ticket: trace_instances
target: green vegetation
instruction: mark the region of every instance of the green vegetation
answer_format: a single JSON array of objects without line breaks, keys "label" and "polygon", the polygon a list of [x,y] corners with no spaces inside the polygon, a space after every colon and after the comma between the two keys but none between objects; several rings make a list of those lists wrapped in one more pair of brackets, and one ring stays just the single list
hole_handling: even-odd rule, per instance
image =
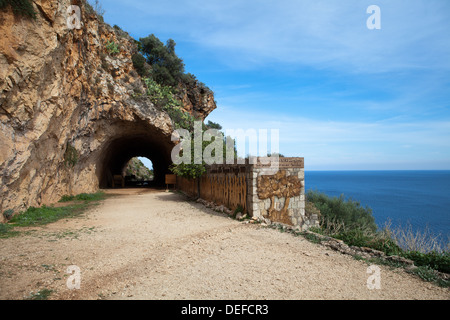
[{"label": "green vegetation", "polygon": [[336,223],[344,225],[347,229],[354,229],[376,231],[377,227],[371,209],[367,207],[365,208],[361,207],[360,203],[351,199],[345,200],[343,194],[339,197],[331,197],[319,192],[309,191],[307,194],[307,199],[314,204],[316,208],[320,210],[322,217],[324,218],[323,223],[325,228],[329,229],[335,227]]},{"label": "green vegetation", "polygon": [[57,221],[62,218],[73,216],[80,211],[77,210],[83,207],[79,205],[63,207],[49,207],[44,205],[44,206],[38,208],[34,207],[30,207],[24,212],[12,218],[9,222],[14,226],[24,227],[31,226],[42,225]]},{"label": "green vegetation", "polygon": [[107,41],[106,45],[106,49],[107,49],[109,55],[112,56],[116,55],[121,52],[120,51],[118,45],[113,41]]},{"label": "green vegetation", "polygon": [[[183,85],[188,88],[198,88],[201,94],[211,92],[209,88],[201,82],[197,80],[195,76],[189,73],[185,73],[185,67],[182,59],[177,56],[175,52],[176,42],[170,38],[165,44],[158,39],[153,33],[145,38],[140,38],[136,43],[138,50],[132,57],[132,61],[137,73],[139,74],[147,87],[146,94],[155,106],[164,111],[171,117],[174,129],[185,129],[192,133],[195,121],[200,121],[182,108],[182,103],[180,100],[179,84]],[[198,164],[192,162],[171,166],[171,171],[177,175],[185,177],[190,179],[199,177],[206,172],[205,162]],[[220,125],[209,121],[210,127],[203,125],[202,131],[204,131],[210,128],[221,129]],[[202,152],[211,143],[207,142],[202,144]],[[191,148],[192,156],[195,148]],[[191,139],[192,145],[194,140],[192,135]],[[135,96],[140,96],[137,92]],[[190,159],[194,159],[193,155]]]},{"label": "green vegetation", "polygon": [[29,298],[28,296],[28,300],[47,300],[49,297],[53,292],[53,290],[49,289],[43,289],[35,293],[31,292]]},{"label": "green vegetation", "polygon": [[[147,95],[156,106],[167,112],[172,120],[175,129],[187,129],[193,136],[194,122],[197,121],[201,121],[182,109],[182,105],[180,101],[176,99],[176,98],[171,87],[165,86],[160,84],[151,78],[143,78],[144,81],[147,87]],[[174,174],[191,179],[199,177],[207,171],[204,162],[202,164],[184,163],[177,165],[172,165],[170,169]],[[192,135],[191,144],[191,159],[194,159],[194,140]],[[204,141],[202,151],[209,143]],[[208,129],[203,124],[202,129],[203,130]]]},{"label": "green vegetation", "polygon": [[62,198],[58,201],[60,202],[79,201],[96,201],[103,200],[105,196],[106,195],[102,192],[96,192],[98,193],[93,193],[87,194],[89,193],[83,193],[76,195],[71,196],[67,195],[62,196]]},{"label": "green vegetation", "polygon": [[422,280],[435,283],[440,286],[443,287],[450,287],[450,281],[448,280],[443,279],[437,275],[437,274],[436,270],[428,266],[420,266],[410,271],[410,273],[412,273],[416,275],[422,279]]},{"label": "green vegetation", "polygon": [[414,261],[416,266],[426,267],[446,273],[450,273],[450,251],[442,252],[433,251],[425,253],[414,251],[404,251],[402,254],[404,257]]},{"label": "green vegetation", "polygon": [[210,121],[208,121],[206,125],[209,129],[211,129],[222,130],[222,126],[220,124]]},{"label": "green vegetation", "polygon": [[[347,245],[372,248],[384,252],[387,256],[396,255],[412,260],[416,266],[418,266],[416,273],[423,278],[436,278],[435,271],[450,273],[450,252],[436,245],[433,238],[427,238],[434,244],[430,245],[424,240],[421,243],[421,247],[418,247],[416,242],[413,246],[406,244],[404,239],[417,239],[418,235],[411,235],[412,229],[405,233],[404,229],[401,232],[393,230],[387,224],[381,231],[376,225],[370,207],[362,208],[359,202],[351,200],[345,200],[343,196],[337,197],[330,197],[322,193],[315,191],[308,191],[306,197],[308,202],[320,210],[321,217],[320,228],[315,228],[311,230],[320,234],[343,240]],[[438,281],[440,285],[444,284],[448,287],[448,281]],[[403,235],[402,239],[397,235]],[[416,249],[411,250],[412,247]]]},{"label": "green vegetation", "polygon": [[[191,133],[190,146],[187,150],[182,150],[180,156],[183,157],[185,152],[190,152],[191,163],[182,163],[177,165],[173,164],[169,169],[175,174],[189,179],[193,179],[201,177],[206,171],[206,164],[204,157],[202,157],[202,163],[195,163],[195,141],[194,134]],[[228,147],[227,142],[226,144],[227,139],[231,139],[230,137],[224,138],[224,132],[217,131],[218,136],[217,136],[210,137],[212,141],[208,141],[208,139],[202,140],[202,150],[201,148],[202,156],[205,152],[206,148],[211,146],[217,139],[222,139],[222,162],[225,163],[227,155],[232,153],[235,160],[237,156],[237,152],[233,141],[232,146]],[[201,135],[202,134],[203,136],[208,128],[203,123]],[[211,149],[211,157],[216,158],[216,149]]]},{"label": "green vegetation", "polygon": [[243,209],[242,205],[238,204],[238,205],[234,211],[234,216],[235,216],[239,213],[243,213],[244,211],[244,207]]},{"label": "green vegetation", "polygon": [[178,57],[175,52],[175,48],[176,44],[174,40],[170,39],[167,41],[165,46],[153,33],[147,37],[139,39],[142,47],[142,54],[146,59],[147,63],[151,65],[152,69],[152,78],[161,85],[175,87],[182,79],[184,72],[184,64],[181,58]]},{"label": "green vegetation", "polygon": [[134,55],[133,53],[132,59],[133,65],[139,75],[143,78],[147,78],[151,77],[151,72],[152,70],[150,66],[146,61],[146,60],[143,55],[139,53],[135,53]]},{"label": "green vegetation", "polygon": [[11,219],[12,215],[13,217],[14,211],[10,209],[9,209],[3,212],[4,219],[5,218],[7,220]]},{"label": "green vegetation", "polygon": [[7,238],[15,236],[19,234],[19,232],[13,230],[13,226],[10,225],[6,223],[0,223],[0,238]]},{"label": "green vegetation", "polygon": [[129,34],[125,31],[120,28],[120,26],[116,25],[114,25],[113,28],[117,36],[121,38],[128,37],[129,37]]},{"label": "green vegetation", "polygon": [[[182,59],[178,57],[175,51],[176,42],[172,39],[167,40],[166,45],[162,42],[153,34],[144,38],[140,38],[136,43],[138,50],[132,57],[134,67],[139,75],[144,79],[150,80],[150,91],[154,86],[153,82],[159,85],[160,90],[169,91],[175,96],[179,93],[177,88],[179,84],[183,84],[187,87],[197,87],[201,94],[211,91],[205,84],[197,80],[193,74],[189,73],[185,73],[185,67]],[[178,104],[182,105],[179,101]]]},{"label": "green vegetation", "polygon": [[161,85],[151,78],[144,78],[143,80],[147,87],[147,90],[146,94],[155,105],[168,113],[173,122],[175,130],[182,128],[188,130],[193,130],[194,121],[198,120],[188,113],[183,110],[181,102],[176,98],[171,88],[166,86]]},{"label": "green vegetation", "polygon": [[64,162],[67,167],[73,167],[77,164],[78,160],[78,153],[75,147],[69,143],[67,143],[66,146],[66,150],[64,154]]},{"label": "green vegetation", "polygon": [[202,82],[197,79],[196,76],[190,73],[189,73],[182,74],[181,79],[181,80],[186,86],[191,87],[197,87],[202,95],[207,92],[208,92],[212,93],[211,89],[208,87]]},{"label": "green vegetation", "polygon": [[105,198],[105,194],[101,191],[96,193],[90,194],[83,193],[75,196],[63,196],[60,201],[61,202],[75,201],[75,203],[65,206],[60,207],[48,206],[42,206],[38,208],[34,207],[30,207],[25,211],[11,218],[8,223],[4,223],[0,224],[0,238],[6,238],[18,235],[20,232],[15,228],[45,225],[46,224],[57,221],[63,218],[68,218],[77,216],[83,213],[90,206]]},{"label": "green vegetation", "polygon": [[274,152],[275,153],[269,153],[268,152],[267,157],[277,157],[275,156],[282,157],[286,157],[282,154],[278,153]]},{"label": "green vegetation", "polygon": [[4,9],[8,7],[9,5],[12,9],[14,14],[20,16],[22,16],[34,19],[36,18],[36,13],[35,11],[31,0],[0,0],[0,9]]},{"label": "green vegetation", "polygon": [[200,177],[204,174],[206,173],[206,167],[204,163],[200,164],[193,164],[195,163],[188,164],[182,163],[177,165],[173,164],[170,167],[170,169],[175,175],[183,177],[189,179],[195,179]]}]

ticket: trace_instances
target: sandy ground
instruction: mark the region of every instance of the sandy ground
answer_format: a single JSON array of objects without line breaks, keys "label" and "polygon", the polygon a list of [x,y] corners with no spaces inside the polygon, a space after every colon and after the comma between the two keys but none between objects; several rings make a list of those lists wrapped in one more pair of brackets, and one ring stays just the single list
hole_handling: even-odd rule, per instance
[{"label": "sandy ground", "polygon": [[[246,224],[216,213],[195,202],[187,202],[178,194],[146,189],[124,189],[107,191],[116,194],[77,218],[66,219],[41,227],[33,229],[26,235],[0,240],[0,299],[25,299],[44,289],[53,290],[48,299],[230,299],[235,300],[260,299],[289,300],[312,299],[441,299],[450,300],[449,290],[424,281],[401,270],[380,266],[381,289],[371,289],[367,288],[368,264],[293,235],[251,224]],[[69,290],[68,286],[76,284],[67,268],[72,265],[78,266],[80,271],[80,289]]]}]

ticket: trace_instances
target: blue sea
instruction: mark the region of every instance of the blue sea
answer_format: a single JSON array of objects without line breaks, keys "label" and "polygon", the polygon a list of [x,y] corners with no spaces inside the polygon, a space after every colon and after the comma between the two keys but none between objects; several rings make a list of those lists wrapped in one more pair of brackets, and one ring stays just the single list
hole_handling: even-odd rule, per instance
[{"label": "blue sea", "polygon": [[450,171],[305,171],[305,190],[316,190],[331,196],[339,196],[343,194],[346,199],[350,198],[361,203],[363,207],[371,207],[377,225],[382,228],[390,218],[392,227],[406,227],[409,223],[414,230],[423,231],[426,227],[434,234],[441,234],[445,242],[450,234]]}]

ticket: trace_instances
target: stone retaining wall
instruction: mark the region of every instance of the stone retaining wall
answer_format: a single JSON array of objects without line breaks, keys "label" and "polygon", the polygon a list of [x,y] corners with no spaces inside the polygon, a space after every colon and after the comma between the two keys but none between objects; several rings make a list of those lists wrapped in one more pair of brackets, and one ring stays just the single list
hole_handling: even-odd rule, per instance
[{"label": "stone retaining wall", "polygon": [[[312,226],[318,226],[318,215],[307,216],[305,209],[305,187],[304,158],[296,158],[280,157],[276,163],[270,158],[255,158],[254,162],[247,160],[245,164],[228,165],[214,165],[208,168],[206,175],[199,180],[189,181],[185,179],[177,179],[177,188],[195,197],[227,207],[232,212],[239,208],[246,214],[257,219],[280,223],[305,230]],[[221,197],[214,193],[214,188],[221,190]],[[239,174],[240,178],[238,191],[236,180]],[[226,181],[218,186],[216,181]],[[218,175],[223,175],[223,179],[218,179]],[[241,183],[245,183],[243,189]]]}]

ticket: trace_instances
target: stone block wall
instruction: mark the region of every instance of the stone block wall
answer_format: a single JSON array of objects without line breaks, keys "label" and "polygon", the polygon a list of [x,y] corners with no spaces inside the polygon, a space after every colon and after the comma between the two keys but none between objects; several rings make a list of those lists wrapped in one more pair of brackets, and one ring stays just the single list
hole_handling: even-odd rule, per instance
[{"label": "stone block wall", "polygon": [[263,165],[258,158],[258,162],[249,166],[249,174],[247,200],[250,215],[254,217],[293,226],[305,230],[312,226],[318,226],[318,219],[317,215],[311,216],[307,216],[305,209],[305,185],[304,158],[289,158],[281,157],[278,163],[278,171],[274,174],[267,174],[267,165]]},{"label": "stone block wall", "polygon": [[[280,223],[295,227],[305,230],[312,226],[318,226],[318,215],[309,216],[305,209],[305,185],[304,158],[294,158],[280,157],[275,166],[276,170],[269,170],[270,166],[267,158],[258,158],[253,163],[247,160],[246,164],[234,165],[214,165],[208,168],[206,175],[198,181],[187,181],[177,178],[177,188],[189,194],[214,203],[218,205],[222,205],[233,211],[240,206],[248,215],[261,220]],[[199,191],[190,185],[198,186]]]}]

